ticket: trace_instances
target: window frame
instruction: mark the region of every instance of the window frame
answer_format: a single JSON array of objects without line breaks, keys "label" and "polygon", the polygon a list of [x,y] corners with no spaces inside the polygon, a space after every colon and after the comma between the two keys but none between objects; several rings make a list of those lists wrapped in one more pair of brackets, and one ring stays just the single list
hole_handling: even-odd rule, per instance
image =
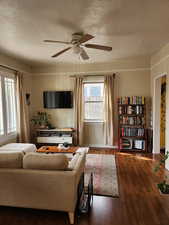
[{"label": "window frame", "polygon": [[14,80],[14,89],[16,92],[16,78],[15,74],[8,72],[1,70],[3,71],[0,71],[1,86],[0,89],[2,92],[2,109],[3,125],[3,134],[0,134],[0,141],[4,142],[9,140],[10,139],[15,139],[17,135],[17,98],[15,93],[15,103],[16,119],[16,130],[11,132],[8,132],[7,123],[7,107],[6,102],[5,85],[5,78],[9,78]]},{"label": "window frame", "polygon": [[[2,125],[3,130],[1,131],[4,133],[0,134],[0,138],[1,137],[5,135],[5,129],[4,125],[5,127],[4,120],[4,115],[7,115],[4,113],[3,100],[3,90],[4,88],[2,84],[3,83],[3,79],[1,75],[0,76],[0,90],[1,94],[0,92],[1,97],[1,101],[2,111],[2,121],[3,127]],[[0,109],[1,111],[1,107]]]},{"label": "window frame", "polygon": [[[85,117],[84,117],[83,122],[86,123],[104,123],[104,111],[103,114],[103,119],[85,119]],[[99,84],[97,83],[103,84],[104,87],[104,81],[84,81],[83,84],[83,94],[84,92],[84,85],[87,84]],[[104,91],[103,94],[103,101],[85,101],[84,95],[83,98],[84,110],[84,114],[85,116],[85,103],[92,103],[90,102],[95,103],[102,102],[104,105]]]}]

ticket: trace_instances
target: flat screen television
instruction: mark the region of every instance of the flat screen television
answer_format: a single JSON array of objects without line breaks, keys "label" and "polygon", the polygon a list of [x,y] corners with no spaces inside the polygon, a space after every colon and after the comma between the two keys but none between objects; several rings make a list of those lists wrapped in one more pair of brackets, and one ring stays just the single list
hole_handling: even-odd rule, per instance
[{"label": "flat screen television", "polygon": [[72,91],[44,91],[43,94],[43,98],[44,108],[54,109],[57,108],[72,108],[73,106],[73,96]]}]

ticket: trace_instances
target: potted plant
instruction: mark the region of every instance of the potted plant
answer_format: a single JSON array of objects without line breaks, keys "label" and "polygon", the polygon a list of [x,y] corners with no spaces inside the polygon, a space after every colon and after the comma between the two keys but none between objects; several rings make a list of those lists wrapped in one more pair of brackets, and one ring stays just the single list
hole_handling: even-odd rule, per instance
[{"label": "potted plant", "polygon": [[[163,180],[159,183],[157,184],[158,190],[159,188],[160,193],[165,194],[169,194],[169,184],[167,182],[167,176],[164,176]],[[162,170],[163,170],[165,163],[165,162],[169,157],[169,151],[166,152],[166,153],[155,167],[154,170],[155,173],[159,172],[158,173]]]},{"label": "potted plant", "polygon": [[38,128],[50,128],[52,127],[50,121],[50,115],[45,112],[39,111],[38,111],[36,115],[32,117],[34,118],[31,119],[31,122],[36,126],[38,126]]}]

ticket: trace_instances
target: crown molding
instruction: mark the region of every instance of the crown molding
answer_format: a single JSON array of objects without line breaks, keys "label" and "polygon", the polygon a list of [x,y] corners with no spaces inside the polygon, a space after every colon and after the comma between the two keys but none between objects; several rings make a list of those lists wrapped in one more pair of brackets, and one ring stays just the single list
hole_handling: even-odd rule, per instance
[{"label": "crown molding", "polygon": [[111,74],[113,73],[128,72],[145,71],[150,71],[150,68],[136,68],[132,69],[132,68],[130,69],[117,69],[111,70],[95,71],[84,71],[86,72],[80,71],[64,72],[41,72],[31,73],[33,77],[34,76],[65,76],[68,75],[66,76],[76,75],[74,74],[79,75],[94,75]]},{"label": "crown molding", "polygon": [[96,74],[111,73],[127,71],[137,71],[150,70],[150,57],[148,56],[137,57],[127,58],[112,60],[111,62],[95,63],[81,63],[77,64],[65,63],[58,63],[54,66],[42,66],[32,67],[32,74],[35,75],[47,75],[45,74],[52,75],[63,75],[86,74]]},{"label": "crown molding", "polygon": [[161,64],[163,61],[167,60],[168,57],[169,59],[169,54],[163,57],[157,62],[152,65],[150,69],[152,70],[153,68]]}]

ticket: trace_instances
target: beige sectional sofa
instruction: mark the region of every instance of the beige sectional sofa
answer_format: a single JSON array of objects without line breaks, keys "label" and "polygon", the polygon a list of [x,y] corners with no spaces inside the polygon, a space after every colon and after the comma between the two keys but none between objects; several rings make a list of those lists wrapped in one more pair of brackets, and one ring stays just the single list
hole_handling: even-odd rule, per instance
[{"label": "beige sectional sofa", "polygon": [[68,212],[71,225],[74,223],[74,214],[77,202],[77,195],[78,185],[81,177],[84,171],[85,163],[85,153],[77,153],[69,163],[67,157],[62,155],[60,156],[56,154],[30,153],[25,154],[21,152],[6,152],[1,151],[0,156],[0,181],[1,185],[0,190],[0,205],[3,206],[26,207],[29,208],[55,210]]},{"label": "beige sectional sofa", "polygon": [[12,151],[23,152],[27,153],[25,152],[35,152],[37,149],[35,145],[36,144],[24,143],[10,143],[5,145],[4,145],[0,147],[0,151]]}]

